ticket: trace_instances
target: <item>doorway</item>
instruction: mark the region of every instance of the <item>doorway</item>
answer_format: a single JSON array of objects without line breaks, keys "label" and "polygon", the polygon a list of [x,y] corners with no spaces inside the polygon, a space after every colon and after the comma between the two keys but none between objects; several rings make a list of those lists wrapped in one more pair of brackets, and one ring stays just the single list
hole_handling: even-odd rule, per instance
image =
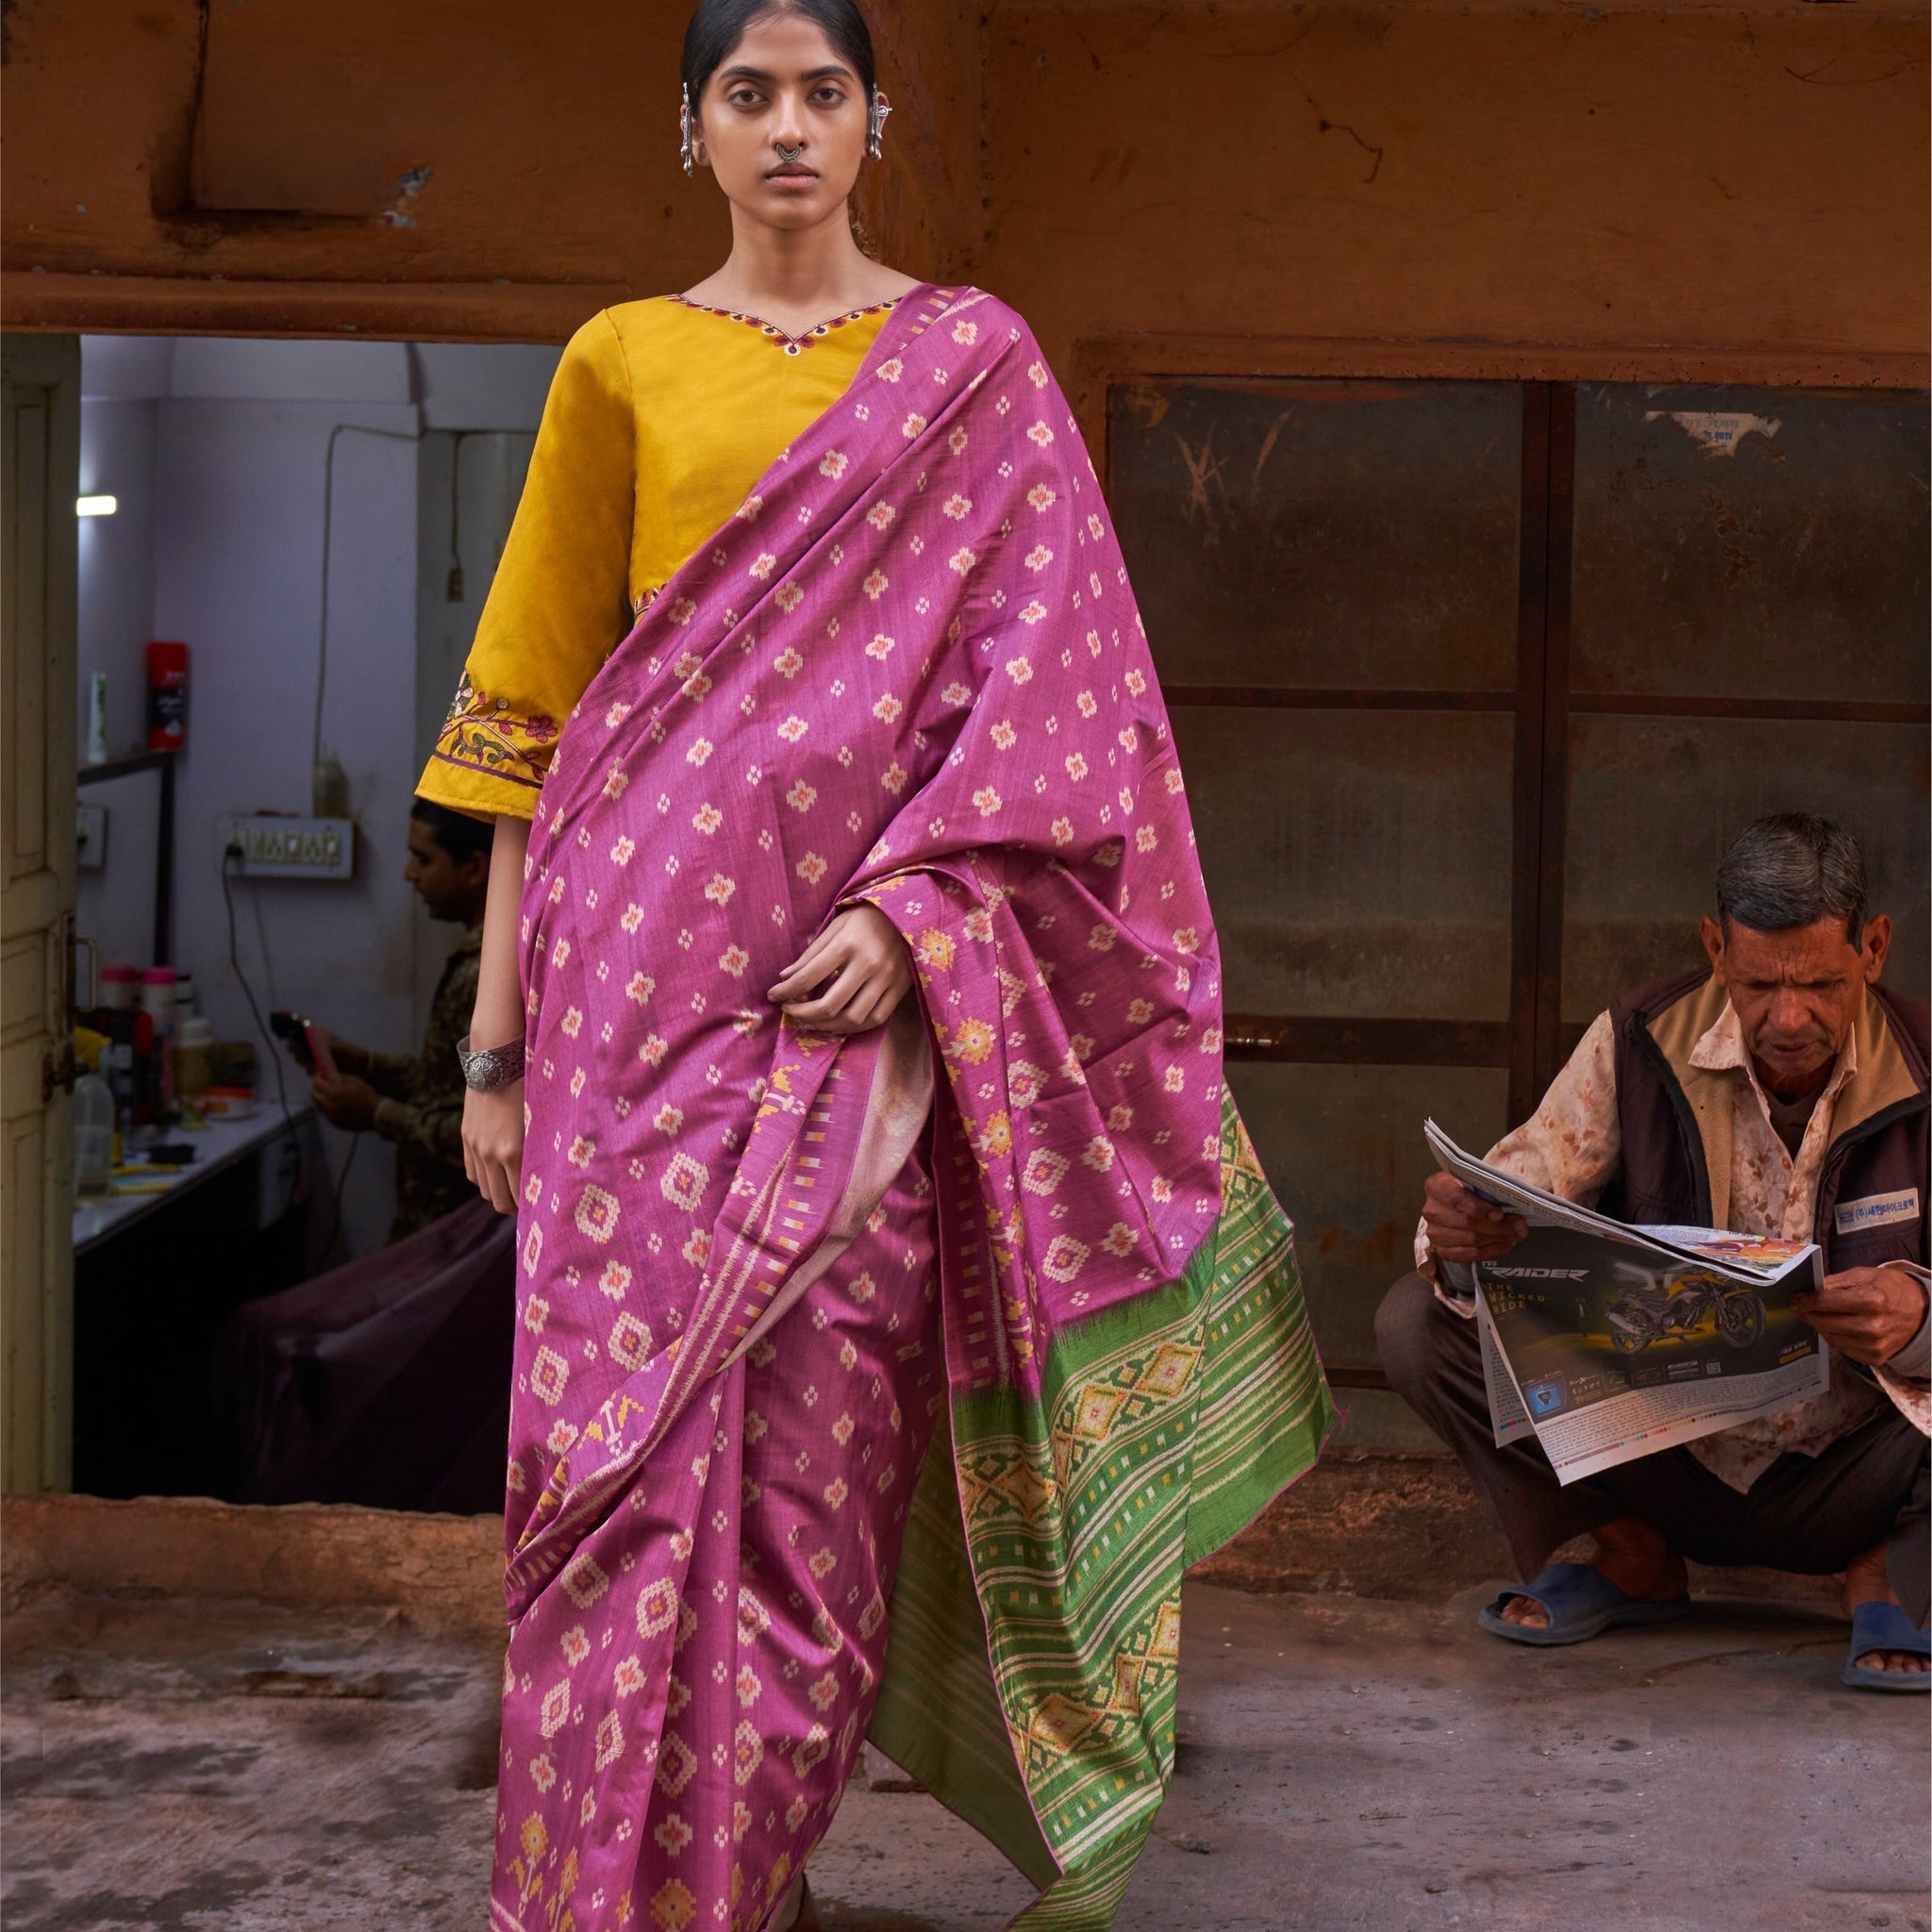
[{"label": "doorway", "polygon": [[[120,1135],[112,1168],[75,1202],[68,1169],[56,1219],[72,1232],[53,1301],[74,1330],[73,1366],[59,1373],[63,1444],[72,1388],[73,1481],[94,1494],[234,1493],[229,1422],[244,1409],[220,1341],[242,1307],[385,1247],[396,1225],[395,1142],[369,1124],[325,1118],[273,1021],[278,1008],[310,1017],[347,1042],[386,1095],[404,1078],[461,928],[433,918],[407,880],[412,795],[508,531],[558,351],[545,346],[126,335],[65,340],[76,361],[78,471],[54,521],[79,585],[64,665],[39,723],[63,752],[65,842],[73,866],[75,776],[88,833],[68,885],[86,967],[75,976],[75,1039],[108,1084]],[[236,838],[333,825],[344,861],[331,869],[241,861]],[[186,666],[185,734],[174,744],[150,742],[149,647],[158,641]],[[157,973],[173,981],[172,1032],[203,1066],[193,1093],[163,1091],[160,1011],[142,1042],[140,1018]]]}]

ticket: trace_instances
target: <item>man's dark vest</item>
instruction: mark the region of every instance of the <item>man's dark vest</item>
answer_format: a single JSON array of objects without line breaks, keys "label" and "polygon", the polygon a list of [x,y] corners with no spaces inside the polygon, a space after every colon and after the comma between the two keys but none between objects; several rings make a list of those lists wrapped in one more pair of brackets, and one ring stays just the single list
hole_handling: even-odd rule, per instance
[{"label": "man's dark vest", "polygon": [[[1621,1172],[1604,1196],[1603,1211],[1635,1223],[1725,1225],[1729,1215],[1730,1107],[1739,1071],[1707,1072],[1690,1064],[1695,1043],[1723,1012],[1727,1000],[1707,971],[1662,981],[1625,996],[1612,1008],[1622,1151]],[[1835,1104],[1832,1138],[1820,1182],[1813,1238],[1824,1252],[1826,1273],[1903,1260],[1924,1264],[1928,1251],[1928,1008],[1873,986],[1857,1026],[1857,1070]]]}]

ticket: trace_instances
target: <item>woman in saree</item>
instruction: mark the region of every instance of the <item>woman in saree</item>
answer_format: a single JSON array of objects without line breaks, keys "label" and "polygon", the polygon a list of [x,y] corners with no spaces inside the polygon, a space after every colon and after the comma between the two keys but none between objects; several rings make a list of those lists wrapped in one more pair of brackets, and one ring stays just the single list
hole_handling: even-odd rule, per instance
[{"label": "woman in saree", "polygon": [[501,1932],[813,1925],[804,1875],[867,1735],[1012,1857],[1041,1891],[1026,1928],[1109,1925],[1171,1773],[1182,1569],[1239,1529],[1311,1461],[1332,1414],[1304,1318],[1291,1235],[1224,1091],[1216,945],[1165,713],[1106,507],[1069,408],[1019,316],[982,291],[914,282],[868,259],[853,242],[845,199],[886,119],[865,25],[850,0],[704,0],[685,42],[685,153],[729,198],[734,247],[723,270],[686,293],[613,308],[579,331],[559,365],[516,521],[424,795],[497,820],[464,1130],[472,1178],[518,1224],[518,1335],[508,1486],[507,1660],[491,1923]]}]

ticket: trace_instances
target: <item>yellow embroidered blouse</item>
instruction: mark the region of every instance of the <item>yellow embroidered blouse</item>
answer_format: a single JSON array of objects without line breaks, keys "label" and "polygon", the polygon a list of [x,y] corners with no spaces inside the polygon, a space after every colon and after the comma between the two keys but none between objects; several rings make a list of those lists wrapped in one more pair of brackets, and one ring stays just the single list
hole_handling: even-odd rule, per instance
[{"label": "yellow embroidered blouse", "polygon": [[845,391],[893,307],[891,301],[831,320],[797,339],[758,319],[666,296],[623,305],[597,314],[571,339],[554,378],[518,509],[447,721],[418,788],[421,796],[474,815],[530,818],[560,727],[603,663],[667,579],[733,514],[777,455]]}]

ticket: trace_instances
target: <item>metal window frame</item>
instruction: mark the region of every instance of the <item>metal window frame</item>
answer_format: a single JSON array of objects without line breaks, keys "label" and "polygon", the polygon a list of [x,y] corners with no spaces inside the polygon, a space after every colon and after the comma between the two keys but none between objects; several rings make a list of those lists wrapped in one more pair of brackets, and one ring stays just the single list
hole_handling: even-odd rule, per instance
[{"label": "metal window frame", "polygon": [[1738,384],[1839,395],[1927,388],[1925,358],[1842,358],[1822,370],[1814,358],[1693,353],[1636,364],[1615,354],[1569,355],[1559,375],[1548,357],[1416,344],[1359,345],[1187,338],[1084,342],[1075,351],[1073,402],[1104,476],[1112,479],[1111,392],[1138,381],[1322,379],[1511,382],[1523,394],[1517,657],[1514,690],[1460,691],[1163,684],[1168,707],[1513,713],[1509,1018],[1497,1021],[1227,1013],[1224,1046],[1230,1059],[1500,1068],[1508,1072],[1507,1115],[1512,1124],[1527,1117],[1585,1029],[1561,1018],[1566,829],[1571,721],[1580,714],[1612,714],[1932,724],[1928,704],[1606,693],[1573,691],[1570,674],[1577,392],[1584,383],[1644,381],[1672,386]]}]

